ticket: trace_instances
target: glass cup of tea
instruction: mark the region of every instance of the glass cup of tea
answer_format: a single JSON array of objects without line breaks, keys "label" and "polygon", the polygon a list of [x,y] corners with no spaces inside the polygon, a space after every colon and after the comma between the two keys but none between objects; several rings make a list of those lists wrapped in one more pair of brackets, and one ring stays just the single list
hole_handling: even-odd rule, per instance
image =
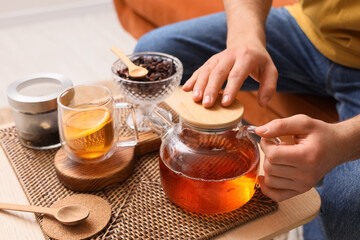
[{"label": "glass cup of tea", "polygon": [[127,103],[115,103],[114,99],[109,89],[104,86],[98,85],[79,85],[67,89],[62,92],[57,99],[58,103],[58,115],[60,140],[63,148],[69,158],[81,163],[96,163],[109,158],[115,151],[118,146],[134,146],[138,141],[138,133],[136,127],[134,130],[134,137],[126,140],[119,140],[119,134],[121,125],[119,119],[121,109],[127,108],[131,110],[134,123],[136,122],[135,115],[135,111],[132,105]]}]

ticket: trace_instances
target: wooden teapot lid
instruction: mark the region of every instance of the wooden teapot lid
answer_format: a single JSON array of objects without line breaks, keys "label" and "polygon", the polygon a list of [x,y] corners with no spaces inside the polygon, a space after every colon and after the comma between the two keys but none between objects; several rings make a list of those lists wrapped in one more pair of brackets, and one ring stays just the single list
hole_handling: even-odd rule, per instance
[{"label": "wooden teapot lid", "polygon": [[222,94],[219,94],[213,107],[209,108],[203,107],[201,102],[194,102],[192,98],[192,93],[187,93],[183,95],[183,98],[179,105],[179,110],[178,114],[182,119],[193,126],[201,128],[210,129],[218,129],[230,127],[237,123],[241,121],[244,110],[243,106],[236,98],[230,106],[226,107],[222,106],[221,103]]}]

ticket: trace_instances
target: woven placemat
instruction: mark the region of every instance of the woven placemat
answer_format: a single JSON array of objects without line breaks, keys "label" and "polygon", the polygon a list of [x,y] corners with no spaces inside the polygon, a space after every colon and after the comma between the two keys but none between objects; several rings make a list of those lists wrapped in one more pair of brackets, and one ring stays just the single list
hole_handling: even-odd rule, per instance
[{"label": "woven placemat", "polygon": [[[90,192],[107,200],[112,208],[112,217],[107,227],[92,239],[208,239],[242,224],[276,210],[279,205],[265,196],[258,190],[250,201],[239,209],[230,213],[207,216],[193,214],[179,208],[170,202],[163,193],[161,186],[158,165],[158,153],[151,153],[144,156],[138,157],[133,175],[124,182],[97,192]],[[15,127],[0,129],[0,142],[18,178],[31,205],[45,206],[49,207],[58,200],[70,195],[77,193],[66,188],[58,181],[53,164],[54,156],[58,149],[46,150],[33,150],[22,146],[18,140]],[[42,215],[36,213],[36,218],[41,227],[42,221]],[[44,233],[46,239],[50,238]]]}]

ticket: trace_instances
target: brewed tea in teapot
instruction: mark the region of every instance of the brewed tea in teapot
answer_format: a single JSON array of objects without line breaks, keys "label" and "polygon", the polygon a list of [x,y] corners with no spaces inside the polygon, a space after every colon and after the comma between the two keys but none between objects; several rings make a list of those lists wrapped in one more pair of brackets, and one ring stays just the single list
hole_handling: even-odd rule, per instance
[{"label": "brewed tea in teapot", "polygon": [[[193,102],[190,95],[180,103],[179,115],[180,119],[178,124],[169,124],[162,132],[162,141],[159,154],[160,175],[163,189],[168,199],[178,206],[191,212],[206,214],[213,214],[229,212],[239,208],[249,201],[255,193],[260,156],[257,144],[241,122],[243,107],[237,100],[228,108],[222,107],[219,100],[211,109],[204,109],[200,103]],[[158,117],[153,114],[151,122]]]}]

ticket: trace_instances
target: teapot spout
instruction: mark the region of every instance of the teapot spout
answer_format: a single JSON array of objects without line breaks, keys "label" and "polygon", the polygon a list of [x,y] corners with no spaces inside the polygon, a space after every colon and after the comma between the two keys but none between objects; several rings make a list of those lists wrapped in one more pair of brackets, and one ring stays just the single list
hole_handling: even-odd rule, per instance
[{"label": "teapot spout", "polygon": [[169,119],[161,114],[157,109],[157,107],[155,107],[151,114],[144,120],[147,126],[151,128],[152,130],[153,131],[160,136],[161,136],[174,124]]}]

